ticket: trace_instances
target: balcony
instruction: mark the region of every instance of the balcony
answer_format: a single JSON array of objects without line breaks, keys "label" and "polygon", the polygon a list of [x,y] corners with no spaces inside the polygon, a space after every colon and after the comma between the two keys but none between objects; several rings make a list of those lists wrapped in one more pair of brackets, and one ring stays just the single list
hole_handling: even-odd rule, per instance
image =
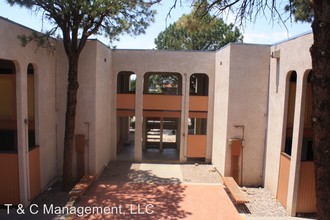
[{"label": "balcony", "polygon": [[117,94],[117,109],[134,110],[135,108],[135,94]]},{"label": "balcony", "polygon": [[193,111],[202,112],[202,111],[207,112],[208,110],[208,96],[189,96],[189,111]]},{"label": "balcony", "polygon": [[187,157],[194,158],[205,158],[206,156],[206,155],[207,135],[188,135],[187,153]]},{"label": "balcony", "polygon": [[181,111],[182,100],[182,96],[174,95],[157,95],[145,94],[143,97],[143,108],[144,110],[173,111]]}]

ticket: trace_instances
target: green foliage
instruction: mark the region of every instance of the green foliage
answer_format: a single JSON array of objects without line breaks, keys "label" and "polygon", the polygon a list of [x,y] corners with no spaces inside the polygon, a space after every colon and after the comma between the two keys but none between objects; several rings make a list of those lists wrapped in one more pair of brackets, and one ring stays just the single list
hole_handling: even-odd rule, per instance
[{"label": "green foliage", "polygon": [[63,189],[67,190],[71,188],[72,174],[73,141],[75,126],[75,120],[77,101],[77,92],[79,87],[78,76],[78,69],[79,57],[89,37],[94,34],[104,34],[112,40],[116,40],[121,33],[126,33],[134,35],[144,33],[145,29],[154,19],[155,11],[150,10],[152,3],[146,3],[142,0],[42,0],[6,0],[10,5],[17,5],[30,9],[41,10],[45,19],[49,20],[54,26],[51,30],[41,34],[34,32],[29,36],[21,35],[19,38],[23,46],[32,41],[36,42],[38,46],[46,46],[49,38],[55,34],[57,29],[62,30],[62,40],[69,64],[68,73],[67,102],[65,124],[63,167]]},{"label": "green foliage", "polygon": [[227,44],[231,42],[243,42],[243,37],[238,28],[232,24],[226,25],[222,19],[212,17],[208,11],[205,4],[203,8],[195,6],[191,13],[187,15],[183,15],[178,21],[172,24],[164,31],[159,34],[155,40],[156,48],[159,49],[186,50],[193,50],[212,51],[217,50]]},{"label": "green foliage", "polygon": [[131,80],[130,81],[130,91],[136,91],[136,78]]},{"label": "green foliage", "polygon": [[24,47],[32,41],[36,42],[36,43],[38,47],[37,49],[40,47],[46,48],[51,50],[52,52],[55,50],[54,46],[51,41],[49,33],[43,34],[42,34],[38,32],[34,31],[29,35],[18,35],[17,37],[20,41],[22,46]]},{"label": "green foliage", "polygon": [[170,73],[166,73],[162,74],[153,74],[149,76],[148,81],[148,93],[163,93],[162,89],[163,85],[170,84],[174,86],[175,87],[177,86],[179,82],[179,78],[176,74]]},{"label": "green foliage", "polygon": [[298,21],[311,23],[314,16],[313,11],[310,5],[310,0],[289,0],[289,1],[288,5],[285,6],[285,10],[286,12],[290,12],[294,17],[296,22]]}]

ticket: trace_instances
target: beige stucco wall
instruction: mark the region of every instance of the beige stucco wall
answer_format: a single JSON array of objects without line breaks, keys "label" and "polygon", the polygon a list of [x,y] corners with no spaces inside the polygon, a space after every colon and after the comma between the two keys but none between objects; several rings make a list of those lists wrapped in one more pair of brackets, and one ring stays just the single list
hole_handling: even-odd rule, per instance
[{"label": "beige stucco wall", "polygon": [[[229,86],[227,135],[227,139],[234,138],[242,138],[242,128],[234,128],[235,125],[244,125],[244,138],[243,149],[241,155],[242,163],[241,172],[243,172],[242,180],[242,185],[262,185],[263,175],[263,160],[264,154],[266,133],[268,90],[269,60],[270,51],[269,46],[242,44],[231,44],[230,65],[230,79]],[[228,159],[231,157],[231,150],[227,147],[226,164],[230,164]],[[227,168],[226,173],[230,170]]]},{"label": "beige stucco wall", "polygon": [[[75,134],[84,134],[86,138],[85,155],[85,171],[88,173],[99,174],[110,159],[111,155],[111,143],[112,121],[111,108],[112,106],[110,97],[111,93],[111,50],[99,42],[91,39],[86,45],[80,56],[79,65],[79,73],[78,78],[79,86],[77,98],[77,110]],[[60,166],[62,165],[63,159],[63,151],[64,129],[66,101],[67,81],[67,63],[63,48],[59,48],[63,54],[58,61],[58,66],[57,70],[58,76],[57,84],[58,110],[57,114],[58,118],[58,137],[59,147],[58,154],[60,158]],[[74,174],[76,170],[76,151],[74,150],[73,164]]]},{"label": "beige stucco wall", "polygon": [[243,132],[243,128],[235,128],[234,125],[244,125],[244,139],[245,141],[243,149],[243,167],[239,169],[243,172],[242,181],[242,185],[261,185],[263,177],[263,158],[265,143],[267,112],[268,81],[269,65],[269,46],[241,44],[231,44],[218,52],[216,66],[217,65],[215,91],[216,96],[215,101],[215,114],[214,139],[213,143],[217,143],[217,145],[213,145],[213,162],[222,174],[226,176],[230,175],[231,171],[231,149],[228,140],[236,138],[242,139]]},{"label": "beige stucco wall", "polygon": [[116,124],[116,120],[115,116],[111,115],[111,109],[116,107],[111,101],[111,94],[112,90],[111,83],[111,77],[112,63],[111,50],[102,44],[98,42],[97,44],[96,63],[96,126],[96,140],[95,149],[96,153],[95,162],[96,171],[101,170],[109,161],[113,157],[111,148],[116,146],[111,146],[111,134],[117,129],[113,126]]},{"label": "beige stucco wall", "polygon": [[213,110],[214,108],[213,133],[212,158],[212,162],[223,176],[225,173],[226,146],[227,142],[227,132],[228,110],[229,86],[230,57],[230,45],[224,48],[216,53],[215,71],[214,90],[214,103]]},{"label": "beige stucco wall", "polygon": [[[270,70],[269,113],[266,160],[265,169],[265,187],[271,190],[274,196],[277,192],[280,153],[284,146],[286,127],[286,104],[288,88],[286,83],[289,72],[295,70],[297,73],[297,86],[295,119],[299,118],[299,112],[296,110],[301,109],[301,100],[303,88],[303,78],[307,70],[311,69],[311,61],[309,49],[312,44],[313,40],[312,34],[307,34],[300,37],[272,46],[271,51],[280,51],[280,58],[278,59],[272,58],[270,64]],[[295,120],[294,127],[298,128],[301,123],[301,120]],[[294,134],[297,138],[298,133]]]},{"label": "beige stucco wall", "polygon": [[[23,48],[17,38],[17,34],[31,34],[30,30],[7,20],[0,18],[0,34],[1,38],[0,49],[0,59],[13,60],[16,66],[17,98],[18,142],[19,154],[22,154],[23,150],[27,145],[24,121],[27,117],[27,65],[32,62],[35,72],[35,114],[36,144],[40,146],[40,150],[41,188],[45,187],[57,176],[56,169],[57,160],[56,145],[56,125],[55,102],[55,76],[56,50],[54,53],[46,49],[42,48],[37,49],[33,42]],[[24,174],[20,173],[21,194],[23,193],[26,183],[24,183]],[[20,166],[24,166],[25,159],[20,155]]]}]

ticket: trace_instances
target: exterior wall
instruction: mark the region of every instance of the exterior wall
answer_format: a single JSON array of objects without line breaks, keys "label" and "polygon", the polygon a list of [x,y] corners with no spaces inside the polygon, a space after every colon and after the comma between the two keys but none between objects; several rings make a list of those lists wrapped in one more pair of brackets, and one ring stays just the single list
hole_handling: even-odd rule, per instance
[{"label": "exterior wall", "polygon": [[[214,81],[214,65],[215,57],[213,52],[189,52],[141,50],[113,50],[112,54],[113,58],[113,62],[112,83],[113,87],[112,92],[116,95],[116,90],[117,74],[122,71],[130,71],[135,73],[137,77],[136,88],[136,107],[135,105],[136,123],[135,143],[136,149],[136,160],[138,161],[142,159],[142,148],[140,141],[142,137],[142,120],[143,98],[143,77],[146,72],[173,72],[180,73],[182,76],[183,99],[182,97],[181,127],[185,129],[181,130],[180,146],[183,146],[180,152],[180,160],[183,161],[186,159],[186,138],[188,131],[188,126],[189,96],[189,84],[190,76],[195,73],[206,73],[209,77],[209,100],[211,100],[209,104],[208,131],[209,136],[207,142],[209,147],[207,149],[207,160],[211,159],[212,132],[213,112],[213,99],[214,83],[210,83]],[[112,133],[112,146],[116,146],[116,134]],[[115,103],[115,97],[112,97],[113,103]]]},{"label": "exterior wall", "polygon": [[215,84],[214,117],[213,136],[213,143],[218,143],[213,145],[213,150],[212,161],[222,175],[227,176],[231,176],[231,148],[228,140],[237,138],[242,140],[243,130],[241,127],[235,129],[235,125],[244,125],[244,145],[239,164],[240,167],[242,158],[243,167],[238,168],[244,173],[240,182],[244,185],[262,185],[263,169],[263,158],[265,143],[267,107],[269,61],[269,46],[237,44],[230,44],[225,48],[217,52]]},{"label": "exterior wall", "polygon": [[[182,74],[181,124],[180,143],[181,148],[180,155],[181,163],[186,160],[189,106],[189,84],[190,76],[195,73],[205,73],[209,76],[208,118],[206,160],[212,162],[221,174],[227,176],[231,174],[231,149],[228,140],[234,138],[243,139],[243,129],[235,125],[244,126],[243,150],[239,161],[243,160],[241,170],[243,175],[240,181],[242,185],[262,185],[271,190],[274,196],[277,192],[280,161],[280,153],[284,146],[286,127],[286,105],[288,89],[287,82],[289,71],[297,71],[297,87],[292,152],[289,176],[287,206],[290,213],[295,213],[300,169],[302,130],[304,123],[304,92],[306,85],[306,73],[311,67],[311,58],[308,52],[313,40],[312,33],[272,46],[263,45],[231,44],[216,52],[192,52],[141,50],[111,50],[97,41],[89,41],[81,54],[79,66],[79,84],[76,123],[76,134],[84,134],[88,143],[85,148],[86,172],[99,174],[109,160],[116,160],[117,130],[112,126],[116,124],[116,108],[117,74],[122,71],[131,71],[137,75],[135,100],[136,128],[135,140],[136,147],[135,158],[138,162],[142,157],[143,78],[146,72],[173,72]],[[65,111],[66,110],[67,73],[68,65],[61,41],[54,41],[55,51],[39,48],[36,52],[36,46],[32,43],[25,47],[21,47],[17,34],[30,34],[30,30],[0,17],[0,59],[12,60],[16,66],[16,83],[19,181],[21,202],[25,204],[28,202],[28,157],[26,153],[27,140],[24,119],[28,118],[27,85],[27,65],[32,62],[35,72],[35,113],[36,145],[40,145],[40,164],[41,188],[44,188],[62,172]],[[270,53],[279,50],[279,58],[270,58]],[[76,159],[73,164],[76,171]]]},{"label": "exterior wall", "polygon": [[32,43],[23,48],[17,38],[17,34],[31,34],[30,30],[5,19],[0,17],[0,34],[1,38],[0,47],[0,59],[12,60],[16,66],[16,75],[17,91],[16,89],[17,111],[18,153],[20,184],[20,191],[21,203],[26,204],[28,199],[27,166],[28,160],[26,152],[27,140],[25,129],[24,119],[28,118],[27,111],[27,68],[29,63],[32,63],[35,71],[35,100],[36,104],[35,113],[35,118],[36,144],[40,146],[40,157],[41,187],[44,188],[56,177],[56,132],[55,95],[55,63],[56,51],[53,53],[46,49],[38,48]]},{"label": "exterior wall", "polygon": [[[229,86],[228,108],[227,139],[243,139],[243,146],[239,160],[240,179],[241,185],[262,185],[263,181],[263,162],[267,123],[268,80],[269,70],[269,57],[270,51],[268,46],[240,44],[231,44]],[[230,170],[231,149],[227,143],[226,158],[226,165],[225,174],[229,174]],[[234,127],[238,125],[243,127]],[[243,138],[244,131],[244,140]]]},{"label": "exterior wall", "polygon": [[115,109],[115,104],[111,102],[110,96],[112,91],[111,82],[112,59],[111,55],[111,51],[106,47],[100,43],[97,43],[96,66],[96,124],[95,139],[96,137],[95,152],[96,155],[95,160],[96,172],[100,172],[113,156],[112,149],[110,148],[115,148],[117,146],[111,146],[111,134],[114,133],[116,121],[115,115],[111,115],[111,109]]},{"label": "exterior wall", "polygon": [[213,130],[212,128],[213,135],[212,158],[212,162],[216,167],[219,172],[223,175],[225,175],[226,148],[227,144],[227,132],[228,110],[229,87],[230,61],[230,45],[221,50],[216,53],[215,71],[214,90],[214,103],[213,110],[214,108],[213,117]]},{"label": "exterior wall", "polygon": [[[88,41],[80,57],[79,64],[79,74],[78,78],[79,86],[77,98],[77,106],[76,125],[75,134],[85,134],[87,143],[85,147],[85,172],[93,174],[99,174],[110,159],[111,153],[111,125],[113,118],[110,113],[112,106],[110,97],[112,88],[111,85],[111,51],[102,44],[97,41]],[[58,128],[58,138],[59,146],[58,154],[60,159],[59,163],[62,167],[63,160],[63,151],[64,129],[66,105],[67,77],[67,63],[63,48],[59,48],[62,52],[61,58],[59,58],[57,72],[58,78],[57,82]],[[77,164],[76,159],[76,152],[74,149],[73,170],[75,174]]]},{"label": "exterior wall", "polygon": [[287,83],[289,71],[296,71],[297,75],[297,84],[294,119],[292,142],[292,150],[289,177],[287,204],[287,208],[290,215],[295,215],[299,179],[300,167],[301,150],[304,120],[304,110],[305,96],[304,92],[306,87],[307,70],[311,70],[311,61],[309,49],[312,44],[313,40],[312,34],[306,34],[306,35],[272,46],[271,51],[280,51],[280,57],[277,59],[271,59],[269,94],[269,118],[268,125],[267,148],[265,170],[265,187],[271,190],[274,196],[278,190],[278,180],[279,170],[280,152],[284,149],[287,117],[286,112],[288,96],[288,87]]}]

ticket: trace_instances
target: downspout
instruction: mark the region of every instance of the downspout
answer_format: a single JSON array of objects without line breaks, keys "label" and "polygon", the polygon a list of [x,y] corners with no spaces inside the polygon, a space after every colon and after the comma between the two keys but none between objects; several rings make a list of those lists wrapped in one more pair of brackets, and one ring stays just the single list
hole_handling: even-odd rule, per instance
[{"label": "downspout", "polygon": [[[265,180],[265,164],[267,152],[267,144],[268,132],[269,116],[268,118],[269,110],[269,105],[270,87],[270,74],[271,68],[270,70],[270,65],[269,63],[268,79],[267,96],[266,113],[263,115],[268,119],[266,119],[264,141],[264,150],[262,166],[262,185],[264,188]],[[279,58],[276,60],[277,64],[277,68],[279,68]],[[276,70],[279,71],[279,70],[280,69]]]},{"label": "downspout", "polygon": [[[269,107],[270,87],[270,81],[271,71],[270,62],[269,60],[268,72],[267,99],[266,109],[266,113],[263,115],[267,118],[265,126],[264,145],[264,150],[262,166],[262,184],[264,187],[265,183],[265,167],[267,151],[267,142],[268,134],[269,114]],[[276,50],[275,48],[275,51],[271,52],[270,58],[275,59],[276,59],[276,93],[278,93],[279,80],[280,72],[280,50]]]}]

